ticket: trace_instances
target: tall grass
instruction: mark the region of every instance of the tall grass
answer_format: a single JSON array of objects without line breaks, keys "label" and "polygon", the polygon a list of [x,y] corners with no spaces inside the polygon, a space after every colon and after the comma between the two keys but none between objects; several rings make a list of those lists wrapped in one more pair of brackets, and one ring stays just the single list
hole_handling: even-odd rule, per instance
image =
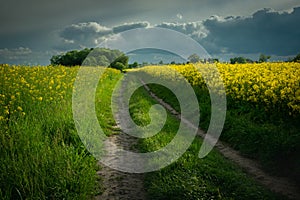
[{"label": "tall grass", "polygon": [[[0,94],[1,96],[0,101],[1,105],[0,110],[0,123],[1,127],[0,132],[0,199],[87,199],[92,197],[99,192],[100,184],[99,179],[96,174],[96,170],[98,169],[97,162],[86,150],[77,134],[72,117],[72,88],[78,68],[54,67],[39,67],[9,66],[5,65],[0,67]],[[102,76],[103,81],[113,85],[116,80],[115,78],[121,74],[117,71],[109,70],[110,76]],[[109,98],[105,101],[110,101],[109,96],[98,94],[98,98]],[[98,88],[102,88],[101,83]]]}]

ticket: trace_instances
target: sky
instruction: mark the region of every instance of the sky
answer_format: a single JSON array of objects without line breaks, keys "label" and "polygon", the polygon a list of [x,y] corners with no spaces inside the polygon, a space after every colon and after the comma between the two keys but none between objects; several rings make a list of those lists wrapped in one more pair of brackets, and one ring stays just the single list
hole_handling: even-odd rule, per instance
[{"label": "sky", "polygon": [[159,27],[171,29],[185,34],[198,42],[209,54],[222,60],[227,60],[231,57],[244,56],[254,59],[261,53],[272,55],[272,59],[286,59],[300,53],[300,0],[243,0],[158,0],[113,0],[108,1],[100,0],[59,0],[48,1],[40,0],[1,0],[0,15],[0,63],[21,64],[33,64],[49,65],[51,56],[75,49],[90,48],[95,47],[105,39],[126,30],[148,27]]}]

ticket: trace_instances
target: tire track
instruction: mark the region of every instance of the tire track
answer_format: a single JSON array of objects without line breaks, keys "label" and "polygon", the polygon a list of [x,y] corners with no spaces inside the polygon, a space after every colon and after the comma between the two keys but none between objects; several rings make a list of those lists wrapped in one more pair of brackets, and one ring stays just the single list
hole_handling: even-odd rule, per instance
[{"label": "tire track", "polygon": [[[219,140],[215,146],[215,150],[216,149],[225,157],[233,162],[239,166],[259,183],[274,192],[285,196],[291,199],[296,199],[294,200],[300,199],[300,189],[292,182],[286,177],[282,177],[272,176],[263,171],[261,165],[255,160],[250,159],[243,156],[238,152]],[[206,136],[205,132],[198,127],[196,127],[177,112],[172,106],[165,102],[154,93],[150,89],[141,79],[141,81],[144,85],[144,87],[148,92],[150,96],[158,102],[177,118],[178,120],[182,120],[186,125],[196,130],[198,130],[197,135],[203,138]]]},{"label": "tire track", "polygon": [[[123,172],[116,170],[110,168],[106,166],[99,162],[100,167],[101,165],[101,170],[96,173],[103,179],[103,186],[104,192],[100,195],[96,196],[95,200],[142,200],[146,199],[146,193],[144,187],[144,174],[130,173]],[[137,144],[138,138],[133,137],[125,133],[120,130],[120,118],[124,116],[120,110],[119,113],[115,113],[115,119],[118,126],[112,127],[116,130],[116,133],[108,138],[108,143],[104,143],[104,152],[110,152],[111,158],[106,158],[104,159],[111,160],[117,159],[113,156],[118,153],[118,147],[129,151],[138,152],[138,150],[134,148],[134,145]],[[114,105],[121,105],[122,103],[123,94],[127,84],[123,76],[122,84],[118,91],[118,95],[112,99],[115,100]],[[115,145],[109,145],[110,142]],[[135,162],[134,160],[129,162]]]}]

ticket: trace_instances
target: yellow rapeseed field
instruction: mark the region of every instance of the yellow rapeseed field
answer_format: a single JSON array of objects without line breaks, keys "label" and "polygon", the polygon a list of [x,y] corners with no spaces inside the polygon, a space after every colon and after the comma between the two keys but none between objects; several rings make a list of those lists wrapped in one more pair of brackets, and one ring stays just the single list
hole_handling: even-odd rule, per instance
[{"label": "yellow rapeseed field", "polygon": [[[24,116],[34,107],[39,107],[39,105],[56,104],[54,103],[62,105],[65,101],[71,102],[71,98],[73,89],[73,86],[79,67],[50,66],[12,66],[4,64],[5,65],[0,65],[0,122],[6,122],[10,119]],[[121,73],[117,70],[111,69],[107,69],[108,73],[104,73],[102,77],[109,76],[114,73]],[[93,74],[92,68],[90,68]]]},{"label": "yellow rapeseed field", "polygon": [[[169,65],[167,69],[166,66],[151,66],[140,69],[143,71],[154,76],[160,76],[161,78],[172,79],[176,79],[177,75],[170,68],[175,70],[184,76],[191,85],[201,87],[206,87],[206,83],[214,89],[220,89],[220,84],[224,84],[225,91],[227,96],[237,101],[245,101],[264,106],[267,109],[285,109],[291,114],[300,114],[300,63],[286,63],[280,62],[278,63],[264,63],[242,64],[228,64],[224,63],[208,64],[203,64]],[[201,74],[205,74],[206,79],[205,80]],[[222,77],[222,83],[220,78],[217,77]],[[214,70],[218,68],[218,72]]]}]

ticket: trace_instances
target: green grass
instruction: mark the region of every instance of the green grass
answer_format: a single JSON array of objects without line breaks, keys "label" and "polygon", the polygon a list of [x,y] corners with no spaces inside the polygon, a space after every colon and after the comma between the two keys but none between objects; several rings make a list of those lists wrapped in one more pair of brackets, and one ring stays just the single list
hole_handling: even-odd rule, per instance
[{"label": "green grass", "polygon": [[[70,86],[66,86],[68,92],[56,87],[68,85],[73,79],[76,74],[76,68],[16,68],[7,67],[1,68],[0,81],[1,79],[0,91],[1,97],[0,102],[1,106],[7,106],[10,111],[15,111],[19,105],[24,110],[25,116],[20,112],[4,115],[6,111],[4,107],[0,108],[0,114],[2,118],[0,133],[0,199],[88,199],[101,192],[101,180],[96,176],[97,162],[82,143],[77,133],[72,116],[71,93]],[[275,195],[264,189],[248,177],[238,168],[225,159],[217,152],[213,151],[204,159],[199,159],[197,155],[202,142],[201,138],[196,138],[188,150],[179,160],[162,170],[146,174],[145,185],[149,199],[278,199]],[[297,159],[298,146],[297,129],[293,120],[285,124],[278,119],[279,125],[257,118],[253,119],[255,115],[245,107],[233,107],[229,110],[222,139],[248,155],[256,155],[265,160],[271,160],[270,155],[281,158],[289,157],[291,164]],[[111,106],[111,93],[122,74],[110,70],[99,82],[96,95],[96,109],[99,122],[105,134],[110,135],[115,133],[115,121],[112,114]],[[175,118],[168,114],[167,122],[160,133],[150,138],[140,140],[138,147],[143,152],[155,151],[167,144],[172,140],[180,124]],[[130,109],[132,117],[137,124],[145,125],[151,121],[148,114],[150,106],[155,103],[143,89],[138,89],[131,100]],[[201,115],[201,120],[200,124],[204,129],[208,127],[210,114],[209,98],[196,89],[200,103]],[[166,89],[152,85],[152,89],[166,101],[179,110],[180,106],[170,91]],[[42,101],[32,100],[33,95],[44,95]],[[20,76],[24,76],[29,85],[19,80]],[[291,165],[291,171],[299,170],[296,165]],[[50,79],[54,79],[54,85],[49,85]],[[53,91],[49,90],[49,86],[53,87]],[[53,96],[55,101],[48,99]],[[15,94],[20,92],[20,98]],[[289,137],[283,134],[289,132]],[[290,123],[291,129],[286,128]],[[266,144],[265,149],[260,147]],[[277,160],[278,163],[286,160]],[[247,141],[241,142],[246,137]],[[286,148],[291,151],[286,153]]]},{"label": "green grass", "polygon": [[[290,116],[285,113],[282,113],[276,110],[265,111],[264,107],[262,107],[246,102],[233,100],[227,97],[227,111],[225,123],[220,139],[228,144],[235,149],[239,151],[245,156],[256,159],[260,162],[268,173],[280,176],[287,176],[297,184],[300,185],[300,159],[299,155],[300,149],[300,115],[294,116]],[[210,121],[211,113],[211,104],[208,91],[202,88],[194,87],[194,89],[198,99],[200,110],[200,126],[203,130],[207,131]],[[164,87],[153,84],[150,87],[152,91],[178,111],[180,111],[180,106],[175,96]]]},{"label": "green grass", "polygon": [[[203,139],[197,137],[188,150],[182,157],[172,164],[167,167],[155,172],[147,173],[145,179],[145,186],[147,193],[149,199],[282,199],[265,189],[250,178],[240,169],[224,158],[217,151],[212,151],[208,156],[203,159],[198,159],[198,153]],[[161,148],[171,141],[177,131],[179,124],[178,120],[169,114],[167,121],[162,131],[153,137],[145,139],[140,139],[138,146],[142,152],[147,152],[157,150]],[[145,125],[151,121],[148,114],[150,106],[156,103],[142,87],[134,93],[131,100],[130,109],[133,119],[138,124]],[[134,113],[140,113],[136,116]]]},{"label": "green grass", "polygon": [[1,137],[0,141],[1,145],[0,184],[0,199],[82,199],[94,193],[96,182],[95,172],[96,168],[96,162],[94,158],[89,155],[81,144],[80,140],[76,134],[75,128],[71,118],[70,105],[65,104],[60,107],[53,107],[49,105],[40,105],[34,109],[24,118],[9,123],[9,129],[5,132],[1,132]]},{"label": "green grass", "polygon": [[115,88],[119,87],[120,81],[118,84],[118,82],[122,77],[123,76],[121,73],[117,75],[115,74],[111,74],[107,76],[107,78],[100,83],[97,89],[96,96],[97,96],[96,101],[96,111],[98,120],[101,127],[104,133],[108,136],[116,133],[118,129],[119,128],[114,128],[116,125],[112,111],[111,105],[111,101],[112,93]]},{"label": "green grass", "polygon": [[[17,113],[9,114],[6,121],[0,121],[1,128],[0,133],[0,199],[89,199],[101,192],[101,181],[95,172],[99,169],[97,164],[97,160],[88,152],[78,136],[73,119],[72,110],[72,81],[76,74],[77,68],[66,68],[62,67],[56,68],[43,67],[37,68],[25,68],[27,67],[14,68],[7,66],[7,73],[0,77],[2,83],[0,87],[0,93],[4,94],[5,98],[14,94],[19,90],[21,94],[20,99],[16,98],[14,102],[5,99],[1,104],[7,104],[11,108],[21,105],[26,116]],[[110,117],[111,113],[107,110],[110,103],[110,96],[113,86],[122,75],[116,71],[111,71],[100,82],[98,87],[96,100],[101,100],[97,106],[102,112],[103,117],[99,118],[101,124],[109,123],[105,119]],[[40,84],[34,85],[36,94],[45,96],[42,101],[33,101],[25,86],[20,83],[17,83],[17,79],[10,79],[6,77],[14,77],[16,73],[24,76],[27,81],[32,80]],[[62,86],[70,84],[65,90],[60,90],[64,93],[56,92],[52,93],[48,86],[50,78],[54,78],[55,82]],[[46,101],[47,96],[51,95],[56,101]],[[63,95],[63,100],[59,100],[60,95]],[[65,79],[61,77],[65,74]]]}]

